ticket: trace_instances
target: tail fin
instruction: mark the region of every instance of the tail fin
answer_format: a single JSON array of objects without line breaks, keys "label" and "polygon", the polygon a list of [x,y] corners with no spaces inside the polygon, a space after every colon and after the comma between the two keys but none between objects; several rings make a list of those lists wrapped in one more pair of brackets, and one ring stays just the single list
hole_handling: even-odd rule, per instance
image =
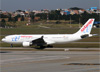
[{"label": "tail fin", "polygon": [[90,34],[93,24],[95,19],[91,18],[93,19],[90,19],[83,25],[79,31],[74,34]]}]

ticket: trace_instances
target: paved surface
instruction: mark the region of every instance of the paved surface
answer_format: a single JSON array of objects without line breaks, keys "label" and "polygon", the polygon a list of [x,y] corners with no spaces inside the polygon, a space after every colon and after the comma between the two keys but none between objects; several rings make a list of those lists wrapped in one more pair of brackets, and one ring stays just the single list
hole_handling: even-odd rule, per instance
[{"label": "paved surface", "polygon": [[0,72],[100,72],[100,55],[99,51],[1,51],[0,54],[1,58],[0,63]]},{"label": "paved surface", "polygon": [[[100,48],[45,48],[44,51],[100,51]],[[36,51],[37,49],[25,47],[0,47],[0,50],[5,51],[9,50],[8,51],[10,50],[15,51],[17,50],[18,51]]]}]

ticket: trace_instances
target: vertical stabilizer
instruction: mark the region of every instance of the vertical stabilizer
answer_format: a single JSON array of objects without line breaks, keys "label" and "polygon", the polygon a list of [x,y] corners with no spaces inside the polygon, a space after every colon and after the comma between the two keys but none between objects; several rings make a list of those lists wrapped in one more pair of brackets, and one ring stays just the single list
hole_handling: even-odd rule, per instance
[{"label": "vertical stabilizer", "polygon": [[90,19],[83,25],[79,31],[74,34],[90,34],[93,24],[95,19],[93,18]]}]

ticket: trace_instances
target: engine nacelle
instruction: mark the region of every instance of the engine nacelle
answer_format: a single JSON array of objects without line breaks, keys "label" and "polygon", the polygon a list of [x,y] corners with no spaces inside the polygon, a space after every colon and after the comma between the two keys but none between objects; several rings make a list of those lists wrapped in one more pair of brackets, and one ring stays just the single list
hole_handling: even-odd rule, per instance
[{"label": "engine nacelle", "polygon": [[31,45],[31,43],[29,42],[24,42],[21,44],[25,47],[27,47]]}]

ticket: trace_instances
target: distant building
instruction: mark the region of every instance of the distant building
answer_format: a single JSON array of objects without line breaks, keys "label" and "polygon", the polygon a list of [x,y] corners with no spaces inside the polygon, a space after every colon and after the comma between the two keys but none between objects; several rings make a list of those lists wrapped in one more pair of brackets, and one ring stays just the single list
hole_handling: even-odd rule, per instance
[{"label": "distant building", "polygon": [[81,14],[85,12],[85,10],[84,9],[80,9],[79,12],[79,14]]},{"label": "distant building", "polygon": [[64,11],[64,12],[65,15],[69,15],[70,13],[70,11]]},{"label": "distant building", "polygon": [[87,9],[87,12],[91,14],[94,13],[98,13],[96,14],[100,13],[99,9],[96,7],[89,7],[91,8]]},{"label": "distant building", "polygon": [[97,10],[97,7],[91,7],[90,10]]}]

